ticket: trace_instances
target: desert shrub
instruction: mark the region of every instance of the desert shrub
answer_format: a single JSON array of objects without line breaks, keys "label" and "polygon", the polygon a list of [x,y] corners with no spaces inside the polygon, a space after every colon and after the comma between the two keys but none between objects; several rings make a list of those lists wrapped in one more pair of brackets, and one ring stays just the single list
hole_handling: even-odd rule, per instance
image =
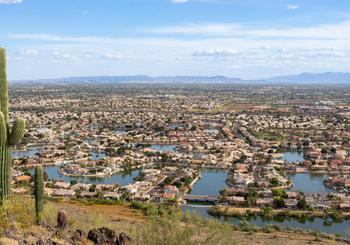
[{"label": "desert shrub", "polygon": [[0,235],[2,235],[6,230],[10,229],[19,230],[28,229],[34,225],[35,220],[34,200],[19,196],[14,195],[10,200],[5,201],[3,205],[0,208]]},{"label": "desert shrub", "polygon": [[161,245],[165,244],[170,245],[184,245],[211,244],[215,245],[222,244],[234,244],[231,237],[232,228],[230,225],[222,224],[218,221],[214,219],[204,220],[196,215],[185,214],[187,223],[183,223],[183,214],[178,213],[174,213],[158,217],[153,217],[149,225],[143,227],[137,230],[135,238],[136,244],[155,245]]}]

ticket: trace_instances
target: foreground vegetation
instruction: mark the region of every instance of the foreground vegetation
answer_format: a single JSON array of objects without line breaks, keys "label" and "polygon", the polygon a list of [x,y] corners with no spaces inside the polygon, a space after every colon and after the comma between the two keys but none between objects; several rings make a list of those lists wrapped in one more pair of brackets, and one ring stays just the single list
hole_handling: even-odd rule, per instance
[{"label": "foreground vegetation", "polygon": [[[75,201],[46,201],[42,217],[42,224],[37,227],[36,222],[34,201],[31,197],[15,196],[0,209],[0,236],[19,240],[28,239],[32,236],[38,238],[49,235],[58,241],[69,241],[75,230],[79,229],[85,233],[94,228],[107,227],[117,232],[126,232],[133,240],[134,244],[156,245],[165,244],[242,244],[253,244],[258,241],[274,244],[282,243],[289,244],[301,244],[305,243],[312,244],[347,244],[335,236],[306,231],[284,231],[276,225],[259,228],[247,222],[243,222],[238,226],[234,226],[227,223],[222,223],[214,219],[204,219],[194,214],[188,213],[182,213],[180,209],[174,207],[161,205],[138,203],[113,204],[109,205],[101,204],[85,204]],[[51,233],[55,226],[58,210],[66,209],[69,218],[67,230],[56,233]]]},{"label": "foreground vegetation", "polygon": [[233,217],[242,218],[252,216],[261,216],[268,219],[277,218],[275,217],[282,218],[294,218],[302,221],[307,219],[322,218],[324,219],[331,218],[336,221],[339,220],[346,219],[350,218],[350,212],[343,212],[336,210],[331,209],[322,211],[312,210],[297,210],[275,209],[267,206],[260,209],[256,208],[244,208],[229,206],[222,206],[216,205],[207,211],[213,216],[222,217],[220,216],[229,217]]}]

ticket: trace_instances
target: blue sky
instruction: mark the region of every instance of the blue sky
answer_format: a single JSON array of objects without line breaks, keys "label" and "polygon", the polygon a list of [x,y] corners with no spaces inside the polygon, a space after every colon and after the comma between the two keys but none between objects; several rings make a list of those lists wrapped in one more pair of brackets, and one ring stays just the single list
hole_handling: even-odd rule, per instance
[{"label": "blue sky", "polygon": [[0,0],[0,46],[7,48],[8,64],[8,75],[10,80],[89,75],[133,75],[138,74],[155,75],[222,75],[252,79],[304,72],[318,72],[333,71],[350,72],[350,0],[172,0]]}]

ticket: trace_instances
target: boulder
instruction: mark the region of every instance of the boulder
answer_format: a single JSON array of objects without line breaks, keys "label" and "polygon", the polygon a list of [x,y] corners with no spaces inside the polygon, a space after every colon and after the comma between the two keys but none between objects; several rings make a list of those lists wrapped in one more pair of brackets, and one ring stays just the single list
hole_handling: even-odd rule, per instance
[{"label": "boulder", "polygon": [[74,244],[86,244],[86,242],[85,233],[82,231],[78,229],[73,233],[72,237],[72,241],[73,239]]},{"label": "boulder", "polygon": [[132,243],[132,239],[123,232],[121,233],[120,233],[116,244],[119,245],[131,245]]},{"label": "boulder", "polygon": [[113,244],[113,245],[117,244],[118,238],[115,232],[108,228],[104,227],[97,229],[93,229],[88,232],[88,239],[92,241],[96,244],[100,245],[105,244]]}]

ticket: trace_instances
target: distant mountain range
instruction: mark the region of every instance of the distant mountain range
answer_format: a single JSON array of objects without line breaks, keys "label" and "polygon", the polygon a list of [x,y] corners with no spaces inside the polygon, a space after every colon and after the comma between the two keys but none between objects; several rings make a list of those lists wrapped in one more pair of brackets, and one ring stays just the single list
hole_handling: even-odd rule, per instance
[{"label": "distant mountain range", "polygon": [[93,76],[71,77],[51,79],[24,80],[16,81],[14,82],[37,82],[41,83],[45,82],[52,83],[134,83],[132,82],[139,83],[209,83],[232,84],[350,84],[350,73],[326,72],[328,73],[303,73],[296,75],[280,76],[267,79],[251,80],[222,76],[165,76],[153,77],[144,75],[126,76]]}]

